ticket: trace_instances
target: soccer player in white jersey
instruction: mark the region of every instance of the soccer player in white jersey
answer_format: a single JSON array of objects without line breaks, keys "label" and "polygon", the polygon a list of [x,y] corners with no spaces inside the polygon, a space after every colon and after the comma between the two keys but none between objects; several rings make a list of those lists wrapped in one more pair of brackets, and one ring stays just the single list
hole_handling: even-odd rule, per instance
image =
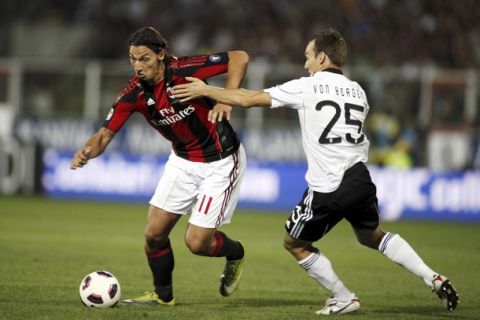
[{"label": "soccer player in white jersey", "polygon": [[[252,91],[241,89],[225,89],[208,86],[198,79],[190,78],[191,83],[177,86],[174,90],[175,96],[185,101],[204,96],[229,105],[244,107],[256,106],[289,107],[298,111],[302,134],[302,141],[308,164],[306,179],[308,186],[302,198],[286,222],[285,229],[284,247],[294,256],[300,266],[332,295],[318,314],[325,315],[350,313],[360,308],[360,302],[356,295],[348,289],[335,273],[328,258],[312,245],[333,228],[343,218],[350,222],[360,243],[370,248],[378,250],[385,256],[420,277],[445,303],[448,310],[454,310],[459,300],[456,290],[446,277],[432,270],[400,235],[383,231],[379,225],[379,215],[375,186],[365,165],[368,153],[369,142],[362,130],[369,108],[365,93],[359,84],[346,77],[340,69],[346,62],[347,48],[344,38],[336,30],[327,29],[310,41],[305,50],[305,68],[310,73],[310,77],[302,77],[262,91]],[[218,109],[211,112],[210,121],[230,116],[230,109]]]}]

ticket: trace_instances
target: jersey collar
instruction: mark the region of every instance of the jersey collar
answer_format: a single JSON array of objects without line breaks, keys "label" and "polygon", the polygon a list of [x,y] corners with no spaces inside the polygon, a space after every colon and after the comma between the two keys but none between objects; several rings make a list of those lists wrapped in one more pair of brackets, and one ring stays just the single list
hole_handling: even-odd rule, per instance
[{"label": "jersey collar", "polygon": [[311,76],[315,76],[318,75],[323,72],[329,72],[337,74],[339,74],[343,75],[343,73],[340,69],[336,68],[329,68],[319,71],[316,72],[311,75]]},{"label": "jersey collar", "polygon": [[330,72],[338,74],[342,74],[343,76],[343,72],[339,69],[335,68],[328,68],[321,71],[326,72]]}]

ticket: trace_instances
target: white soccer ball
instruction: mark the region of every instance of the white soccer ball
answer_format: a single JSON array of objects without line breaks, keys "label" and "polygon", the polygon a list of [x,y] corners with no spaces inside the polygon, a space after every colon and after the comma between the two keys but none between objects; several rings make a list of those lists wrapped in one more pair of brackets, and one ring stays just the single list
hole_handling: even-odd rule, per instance
[{"label": "white soccer ball", "polygon": [[121,288],[118,279],[111,273],[107,271],[96,271],[89,274],[81,281],[79,289],[80,297],[84,305],[91,307],[106,308],[115,306],[121,297]]}]

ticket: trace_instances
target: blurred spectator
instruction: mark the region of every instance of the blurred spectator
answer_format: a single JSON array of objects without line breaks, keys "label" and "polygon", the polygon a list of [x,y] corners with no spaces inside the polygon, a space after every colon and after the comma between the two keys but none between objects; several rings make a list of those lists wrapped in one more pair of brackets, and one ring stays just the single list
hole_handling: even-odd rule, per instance
[{"label": "blurred spectator", "polygon": [[369,161],[375,164],[384,164],[386,156],[399,134],[400,130],[400,124],[396,118],[389,113],[378,111],[379,112],[372,113],[366,123],[366,130],[373,147],[370,148]]},{"label": "blurred spectator", "polygon": [[410,154],[411,145],[407,141],[400,139],[394,143],[392,147],[388,149],[385,156],[383,161],[383,165],[387,167],[398,169],[410,169],[413,165],[413,160]]},{"label": "blurred spectator", "polygon": [[82,57],[87,53],[89,57],[108,58],[124,58],[119,46],[131,31],[144,24],[156,26],[167,38],[180,38],[178,42],[172,44],[172,50],[190,54],[197,48],[213,50],[239,48],[247,50],[253,58],[265,57],[274,62],[303,63],[303,55],[296,48],[320,28],[331,26],[343,32],[349,43],[352,64],[371,64],[375,66],[411,64],[430,64],[451,68],[461,68],[480,65],[480,21],[480,7],[475,0],[450,1],[444,0],[408,0],[404,1],[382,0],[326,0],[322,1],[314,0],[259,0],[253,5],[249,2],[238,0],[166,0],[162,1],[144,0],[104,1],[88,0],[75,1],[65,0],[31,0],[19,1],[7,0],[0,3],[0,34],[4,40],[0,46],[0,56],[11,56],[9,43],[16,42],[9,36],[14,25],[22,24],[34,27],[43,24],[54,24],[62,28],[89,27],[90,36],[76,54]]}]

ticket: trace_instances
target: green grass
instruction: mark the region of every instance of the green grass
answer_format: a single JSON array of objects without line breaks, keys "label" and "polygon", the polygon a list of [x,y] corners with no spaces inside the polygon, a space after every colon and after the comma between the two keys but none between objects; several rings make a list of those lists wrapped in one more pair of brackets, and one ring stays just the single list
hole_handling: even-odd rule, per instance
[{"label": "green grass", "polygon": [[[218,280],[223,267],[223,259],[193,256],[185,247],[183,237],[187,219],[182,219],[171,236],[175,254],[174,291],[178,306],[173,308],[149,307],[118,307],[111,309],[94,309],[84,307],[79,300],[78,287],[81,280],[90,271],[103,269],[112,271],[121,281],[123,297],[131,297],[151,288],[151,278],[143,251],[143,230],[146,219],[147,205],[57,201],[34,197],[4,197],[0,198],[0,319],[269,319],[319,319],[314,313],[329,295],[302,271],[291,256],[282,248],[283,224],[287,213],[277,214],[238,211],[234,217],[233,223],[222,228],[233,238],[242,240],[246,246],[248,258],[244,275],[238,291],[232,297],[224,298],[218,292]],[[446,274],[455,284],[461,295],[461,305],[453,312],[446,311],[438,298],[426,288],[420,279],[387,260],[378,252],[364,248],[357,244],[348,223],[341,223],[317,245],[330,259],[340,277],[361,298],[362,306],[358,313],[341,317],[348,319],[480,319],[480,278],[476,270],[480,265],[480,225],[407,221],[384,224],[384,229],[402,234],[432,268]]]}]

